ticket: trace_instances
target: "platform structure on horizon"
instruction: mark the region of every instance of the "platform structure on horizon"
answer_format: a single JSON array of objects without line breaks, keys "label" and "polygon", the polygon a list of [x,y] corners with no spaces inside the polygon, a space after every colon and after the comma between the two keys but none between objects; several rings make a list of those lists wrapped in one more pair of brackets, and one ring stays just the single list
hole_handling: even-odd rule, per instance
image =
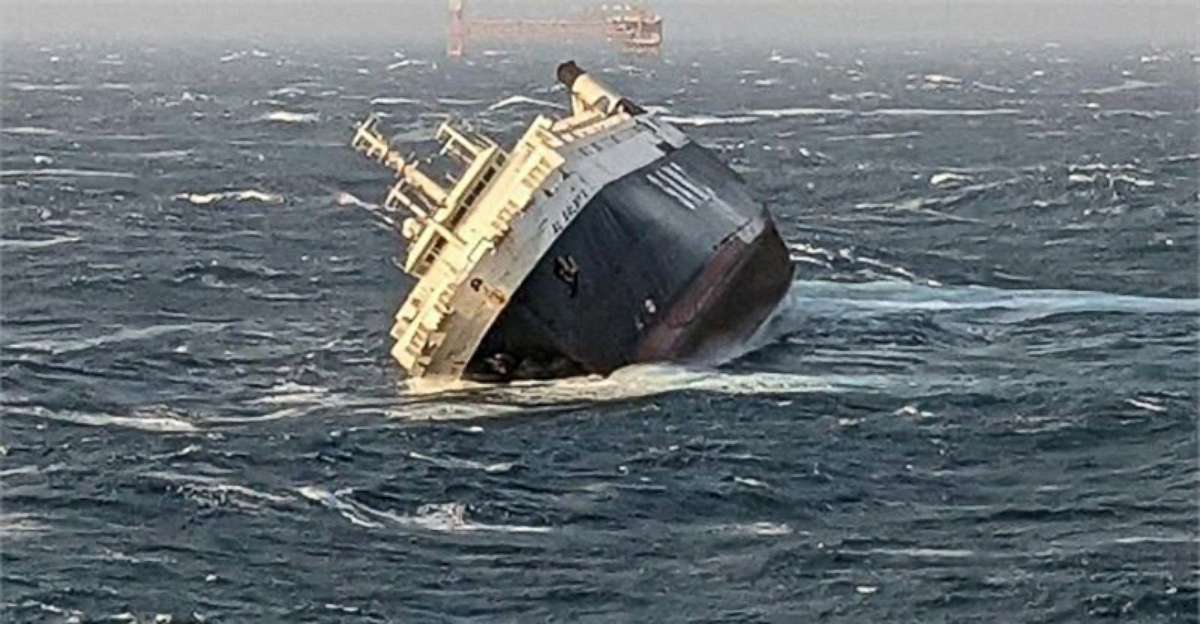
[{"label": "platform structure on horizon", "polygon": [[496,380],[608,372],[632,363],[659,361],[706,361],[745,341],[766,319],[790,286],[792,270],[788,253],[767,210],[752,198],[740,177],[706,149],[570,62],[560,65],[557,77],[571,92],[571,114],[559,120],[539,115],[510,150],[469,128],[446,121],[436,131],[444,161],[454,169],[447,187],[427,171],[435,162],[402,156],[381,132],[373,115],[357,127],[352,146],[394,172],[396,180],[385,198],[384,209],[406,215],[400,229],[408,250],[402,269],[418,280],[395,317],[393,356],[412,378],[426,376]]},{"label": "platform structure on horizon", "polygon": [[643,5],[626,3],[603,4],[594,9],[570,18],[477,18],[468,15],[467,0],[449,0],[449,17],[447,53],[452,58],[465,56],[468,42],[475,40],[531,41],[540,40],[605,39],[627,51],[656,54],[660,51],[663,40],[663,18]]}]

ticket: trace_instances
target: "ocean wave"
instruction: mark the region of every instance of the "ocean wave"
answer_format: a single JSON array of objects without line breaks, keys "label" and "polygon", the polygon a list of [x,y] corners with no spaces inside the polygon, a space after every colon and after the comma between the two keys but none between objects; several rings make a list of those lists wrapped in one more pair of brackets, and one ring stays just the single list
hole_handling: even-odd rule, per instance
[{"label": "ocean wave", "polygon": [[414,105],[422,103],[419,100],[402,97],[376,97],[370,100],[371,105]]},{"label": "ocean wave", "polygon": [[717,525],[705,528],[703,532],[710,533],[745,536],[784,536],[793,534],[794,530],[788,524],[764,521],[759,522]]},{"label": "ocean wave", "polygon": [[269,91],[268,94],[271,97],[294,97],[306,95],[306,91],[304,89],[294,86],[286,86]]},{"label": "ocean wave", "polygon": [[922,76],[922,80],[928,85],[937,87],[958,86],[963,83],[962,79],[942,74],[933,73]]},{"label": "ocean wave", "polygon": [[913,138],[921,137],[923,133],[919,131],[911,131],[907,132],[858,134],[852,135],[842,135],[827,137],[824,141],[831,142],[839,142],[865,140],[887,140]]},{"label": "ocean wave", "polygon": [[1200,312],[1200,299],[1149,297],[1098,292],[1048,289],[1006,289],[983,286],[934,287],[903,281],[883,281],[859,283],[846,283],[819,281],[796,281],[782,306],[808,315],[834,314],[844,316],[912,311],[942,312],[998,310],[1007,312],[1000,319],[1012,322],[1020,322],[1063,313],[1194,314]]},{"label": "ocean wave", "polygon": [[976,81],[971,84],[976,89],[987,92],[1006,94],[1015,94],[1016,90],[1009,87],[1005,87]]},{"label": "ocean wave", "polygon": [[793,107],[774,109],[755,109],[744,112],[718,115],[699,114],[695,115],[666,115],[659,117],[664,121],[678,125],[702,127],[706,126],[752,124],[762,120],[775,120],[798,117],[843,117],[856,115],[866,117],[975,117],[1016,115],[1021,113],[1019,109],[1006,108],[984,109],[935,109],[913,108],[886,108],[863,110],[857,110],[838,108],[803,107]]},{"label": "ocean wave", "polygon": [[552,108],[559,110],[566,110],[566,107],[561,104],[519,95],[515,95],[503,99],[489,106],[486,110],[493,111],[513,106],[522,105],[529,105]]},{"label": "ocean wave", "polygon": [[225,323],[197,322],[185,324],[166,324],[135,328],[121,327],[111,333],[88,338],[69,338],[34,340],[9,343],[3,346],[7,349],[43,353],[51,355],[61,355],[80,352],[111,345],[155,339],[168,335],[184,333],[194,334],[218,331],[229,325]]},{"label": "ocean wave", "polygon": [[330,389],[322,387],[304,385],[288,381],[269,388],[267,396],[259,397],[249,402],[253,404],[283,405],[320,403],[328,394]]},{"label": "ocean wave", "polygon": [[435,100],[440,104],[448,106],[464,107],[475,106],[483,103],[484,100],[442,97]]},{"label": "ocean wave", "polygon": [[462,469],[477,470],[491,474],[505,473],[512,471],[516,464],[509,462],[486,464],[456,457],[434,457],[410,450],[408,456],[413,459],[424,461],[443,468],[452,469]]},{"label": "ocean wave", "polygon": [[733,116],[696,115],[686,116],[664,115],[659,117],[663,121],[677,125],[699,127],[726,125],[739,125],[756,123],[760,118],[746,115]]},{"label": "ocean wave", "polygon": [[266,58],[270,57],[270,53],[256,48],[249,50],[237,51],[225,54],[219,58],[219,62],[224,63],[230,62],[250,57],[257,58]]},{"label": "ocean wave", "polygon": [[82,240],[79,236],[59,236],[54,238],[36,240],[32,239],[0,239],[0,250],[23,250],[42,249],[59,245],[78,242]]},{"label": "ocean wave", "polygon": [[251,189],[247,190],[227,191],[208,193],[182,193],[174,195],[172,199],[180,201],[186,201],[196,205],[208,205],[226,202],[248,202],[252,201],[270,204],[280,204],[284,202],[284,198],[280,195]]},{"label": "ocean wave", "polygon": [[430,66],[432,62],[419,59],[404,59],[387,65],[386,68],[389,71],[411,67],[419,67]]},{"label": "ocean wave", "polygon": [[378,205],[365,201],[350,193],[344,192],[339,192],[334,195],[334,201],[335,205],[346,207],[355,207],[362,208],[374,211],[382,208]]},{"label": "ocean wave", "polygon": [[0,538],[7,542],[25,537],[31,537],[47,533],[51,530],[51,524],[41,517],[29,513],[0,512]]},{"label": "ocean wave", "polygon": [[[800,60],[797,58],[784,56],[778,50],[773,50],[767,61],[775,64],[786,65],[799,64]],[[823,53],[818,53],[818,58],[822,58],[819,55]],[[829,59],[828,54],[824,58]]]},{"label": "ocean wave", "polygon": [[1143,81],[1143,80],[1130,79],[1120,83],[1122,84],[1098,88],[1084,89],[1079,92],[1083,94],[1096,95],[1103,95],[1138,90],[1152,89],[1162,87],[1163,83]]},{"label": "ocean wave", "polygon": [[1019,115],[1022,111],[1018,109],[1008,108],[978,109],[937,109],[915,108],[886,108],[863,111],[859,114],[866,116],[889,116],[912,117],[974,117]]},{"label": "ocean wave", "polygon": [[21,82],[13,82],[6,85],[15,91],[28,92],[48,91],[55,92],[69,92],[83,90],[83,85],[72,83],[64,83],[44,84]]},{"label": "ocean wave", "polygon": [[972,177],[967,175],[953,172],[940,172],[932,175],[929,179],[929,184],[935,188],[944,189],[953,189],[960,188],[973,181]]},{"label": "ocean wave", "polygon": [[[643,398],[684,391],[702,391],[733,395],[749,395],[835,392],[894,386],[903,382],[883,376],[814,375],[764,372],[744,373],[666,364],[636,364],[619,369],[606,377],[590,376],[548,381],[522,381],[500,386],[457,380],[411,379],[404,383],[409,395],[422,400],[394,409],[393,416],[408,421],[448,421],[503,417],[515,414],[527,414],[541,409],[554,410],[574,405]],[[739,348],[723,359],[732,359],[747,352]],[[426,400],[435,396],[445,400],[434,403]],[[469,399],[462,402],[450,400],[456,398]]]},{"label": "ocean wave", "polygon": [[775,119],[805,116],[813,116],[848,115],[854,112],[848,109],[809,107],[793,107],[791,108],[769,109],[759,109],[748,111],[749,115],[756,117]]},{"label": "ocean wave", "polygon": [[550,527],[513,525],[500,525],[476,523],[466,519],[466,505],[457,502],[420,505],[414,515],[403,515],[376,509],[354,499],[352,488],[333,491],[315,485],[298,487],[297,492],[304,498],[336,511],[351,523],[361,527],[378,529],[392,526],[441,532],[491,532],[514,533],[547,533],[551,531]]},{"label": "ocean wave", "polygon": [[39,406],[19,407],[7,406],[7,416],[29,416],[80,425],[105,428],[110,427],[127,428],[159,433],[192,433],[198,431],[197,427],[189,422],[170,415],[152,412],[141,415],[123,416],[97,412],[91,413],[76,411],[55,411]]},{"label": "ocean wave", "polygon": [[874,555],[928,559],[962,559],[978,556],[975,551],[964,549],[927,548],[875,548],[866,551],[844,550],[838,551],[847,554]]},{"label": "ocean wave", "polygon": [[31,126],[19,126],[17,127],[8,127],[0,128],[0,132],[7,134],[29,136],[51,136],[60,135],[61,131],[51,128]]},{"label": "ocean wave", "polygon": [[162,150],[133,153],[134,157],[150,160],[165,160],[187,158],[193,154],[193,150],[189,149],[173,149],[169,150]]},{"label": "ocean wave", "polygon": [[298,112],[282,110],[276,110],[265,114],[259,117],[258,120],[268,122],[301,124],[320,122],[320,113],[314,113]]},{"label": "ocean wave", "polygon": [[95,170],[69,169],[62,168],[58,169],[46,168],[33,170],[0,170],[0,177],[31,177],[38,178],[42,177],[53,178],[75,177],[82,178],[103,178],[138,179],[133,173]]},{"label": "ocean wave", "polygon": [[264,510],[268,505],[277,506],[293,506],[298,502],[292,497],[256,490],[247,486],[231,483],[215,477],[166,471],[149,471],[139,474],[143,478],[151,479],[168,484],[171,490],[194,503],[204,507],[232,509],[255,512]]}]

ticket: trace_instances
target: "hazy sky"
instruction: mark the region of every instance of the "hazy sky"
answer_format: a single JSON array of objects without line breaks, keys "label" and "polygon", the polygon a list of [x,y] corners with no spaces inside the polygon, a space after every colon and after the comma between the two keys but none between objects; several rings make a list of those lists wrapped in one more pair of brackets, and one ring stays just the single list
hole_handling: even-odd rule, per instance
[{"label": "hazy sky", "polygon": [[[857,42],[883,39],[1010,40],[1152,41],[1195,44],[1200,27],[1200,0],[653,0],[649,4],[667,18],[667,36],[675,40],[740,39],[788,43],[808,40]],[[100,40],[131,37],[185,41],[200,39],[223,40],[235,39],[342,40],[353,38],[434,41],[444,36],[447,0],[0,0],[0,22],[4,39],[84,38]],[[582,7],[601,3],[576,0],[468,0],[471,12],[477,15],[549,16],[570,15]]]}]

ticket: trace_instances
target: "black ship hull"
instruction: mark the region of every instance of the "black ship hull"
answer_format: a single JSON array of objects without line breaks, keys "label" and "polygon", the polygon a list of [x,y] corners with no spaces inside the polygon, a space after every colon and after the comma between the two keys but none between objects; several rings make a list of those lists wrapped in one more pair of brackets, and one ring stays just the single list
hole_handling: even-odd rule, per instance
[{"label": "black ship hull", "polygon": [[553,377],[576,374],[607,373],[632,363],[662,361],[709,362],[750,337],[777,305],[791,284],[792,270],[787,250],[766,209],[752,199],[740,178],[703,147],[690,142],[645,167],[635,170],[602,188],[538,262],[484,338],[466,370],[469,378],[488,380]]}]

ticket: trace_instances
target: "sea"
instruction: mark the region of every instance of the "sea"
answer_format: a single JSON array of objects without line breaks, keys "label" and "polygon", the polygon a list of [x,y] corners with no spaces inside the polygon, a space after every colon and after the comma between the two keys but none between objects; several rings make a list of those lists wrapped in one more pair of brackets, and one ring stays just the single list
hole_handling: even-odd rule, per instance
[{"label": "sea", "polygon": [[[12,41],[3,47],[0,143],[0,621],[19,622],[1196,622],[1200,587],[1197,444],[1200,367],[1198,48],[1080,42],[670,45],[660,56],[629,56],[603,46],[493,44],[452,61],[440,45],[379,40],[307,42]],[[635,365],[609,375],[494,386],[408,381],[390,356],[392,318],[410,286],[394,216],[380,207],[393,177],[349,148],[354,124],[374,112],[400,148],[428,154],[434,129],[449,116],[508,144],[538,115],[561,115],[568,100],[553,72],[568,57],[717,152],[773,211],[797,269],[794,283],[774,317],[733,359],[709,366]]]}]

